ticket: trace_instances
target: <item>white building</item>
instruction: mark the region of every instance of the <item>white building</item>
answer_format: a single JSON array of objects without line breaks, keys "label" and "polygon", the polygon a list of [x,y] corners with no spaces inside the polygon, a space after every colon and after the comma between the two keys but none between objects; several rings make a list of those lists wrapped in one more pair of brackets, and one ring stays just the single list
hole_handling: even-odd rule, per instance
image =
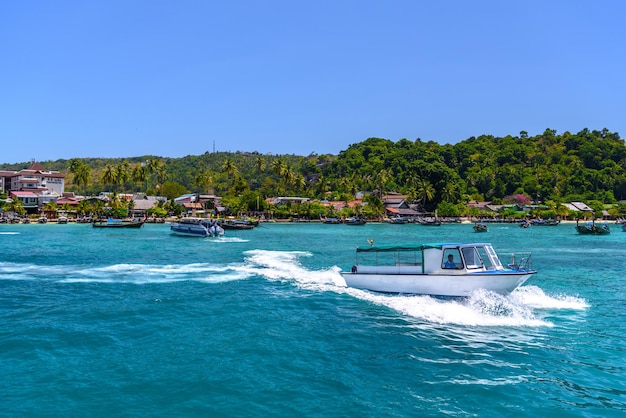
[{"label": "white building", "polygon": [[[0,170],[0,191],[15,196],[24,202],[25,208],[34,209],[34,206],[41,208],[46,202],[53,200],[62,195],[64,191],[64,175],[57,171],[50,171],[46,169],[39,163],[33,162],[30,168],[17,171],[12,171]],[[34,204],[34,199],[38,201]]]}]

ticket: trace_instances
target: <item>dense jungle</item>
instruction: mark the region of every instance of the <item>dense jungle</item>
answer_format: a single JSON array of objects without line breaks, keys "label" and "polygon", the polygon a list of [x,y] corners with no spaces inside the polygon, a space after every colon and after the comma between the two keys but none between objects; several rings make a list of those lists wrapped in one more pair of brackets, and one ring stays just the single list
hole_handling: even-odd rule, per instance
[{"label": "dense jungle", "polygon": [[[489,135],[468,138],[455,144],[440,144],[434,141],[372,138],[351,145],[337,155],[313,154],[306,156],[262,154],[255,152],[209,152],[177,158],[148,155],[124,158],[80,158],[39,162],[47,169],[66,173],[65,189],[83,195],[95,195],[103,191],[122,193],[141,192],[173,198],[185,193],[215,194],[240,210],[264,210],[265,198],[276,196],[296,196],[333,201],[352,201],[359,192],[369,192],[364,199],[374,207],[379,205],[382,196],[392,192],[406,195],[408,201],[417,202],[427,211],[438,210],[441,214],[460,215],[470,200],[489,201],[502,204],[511,203],[585,201],[597,206],[616,203],[626,197],[626,145],[619,135],[606,129],[598,130],[584,129],[577,133],[566,132],[559,134],[548,128],[541,134],[532,137],[523,131],[517,136],[496,137]],[[30,162],[3,165],[3,170],[20,170],[29,166]]]}]

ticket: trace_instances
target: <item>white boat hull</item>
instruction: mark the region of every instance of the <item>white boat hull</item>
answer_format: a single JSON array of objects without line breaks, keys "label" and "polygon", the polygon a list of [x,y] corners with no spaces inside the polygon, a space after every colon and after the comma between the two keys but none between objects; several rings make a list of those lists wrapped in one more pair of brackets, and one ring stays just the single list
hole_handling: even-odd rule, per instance
[{"label": "white boat hull", "polygon": [[425,295],[459,297],[466,297],[478,289],[483,289],[501,294],[508,294],[528,280],[534,272],[505,272],[500,271],[492,273],[486,272],[465,274],[461,275],[445,274],[385,274],[341,272],[347,286],[360,289],[389,293],[421,294]]}]

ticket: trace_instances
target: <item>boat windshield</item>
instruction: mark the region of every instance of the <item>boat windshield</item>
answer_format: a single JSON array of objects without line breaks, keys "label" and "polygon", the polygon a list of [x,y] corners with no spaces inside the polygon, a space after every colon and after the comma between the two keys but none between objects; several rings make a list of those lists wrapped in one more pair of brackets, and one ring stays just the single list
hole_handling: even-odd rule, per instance
[{"label": "boat windshield", "polygon": [[502,269],[501,263],[495,251],[492,246],[488,245],[479,248],[479,252],[481,255],[487,269],[494,269],[498,270]]},{"label": "boat windshield", "polygon": [[466,247],[461,249],[463,256],[467,269],[479,268],[483,267],[482,266],[482,260],[480,255],[475,247]]}]

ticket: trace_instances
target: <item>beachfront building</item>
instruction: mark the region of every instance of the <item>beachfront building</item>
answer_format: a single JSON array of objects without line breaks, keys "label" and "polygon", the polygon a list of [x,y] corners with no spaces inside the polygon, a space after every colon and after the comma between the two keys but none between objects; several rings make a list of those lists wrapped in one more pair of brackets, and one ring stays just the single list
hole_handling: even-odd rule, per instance
[{"label": "beachfront building", "polygon": [[14,171],[0,170],[0,191],[8,194],[10,198],[21,200],[28,213],[37,213],[48,201],[54,201],[64,193],[64,175],[57,171],[50,171],[37,162],[33,162],[29,168],[18,171]]},{"label": "beachfront building", "polygon": [[384,211],[386,216],[391,217],[399,217],[409,219],[415,218],[423,214],[423,212],[417,204],[412,204],[407,203],[408,195],[390,194],[382,197]]}]

